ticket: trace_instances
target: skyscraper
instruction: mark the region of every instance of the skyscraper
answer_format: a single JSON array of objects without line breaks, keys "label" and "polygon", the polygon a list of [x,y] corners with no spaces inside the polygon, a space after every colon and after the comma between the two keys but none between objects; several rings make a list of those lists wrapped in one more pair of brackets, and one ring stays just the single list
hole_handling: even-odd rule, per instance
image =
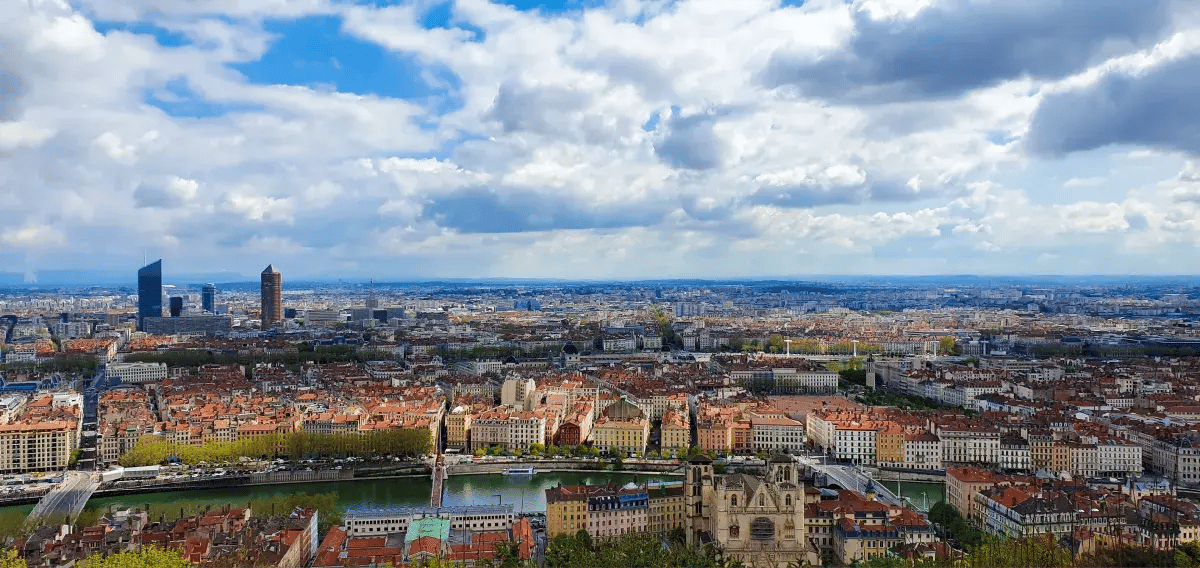
[{"label": "skyscraper", "polygon": [[282,274],[274,269],[273,265],[268,265],[261,275],[261,321],[264,329],[282,320],[282,301],[281,297],[282,285]]},{"label": "skyscraper", "polygon": [[169,298],[169,309],[170,317],[177,318],[181,316],[183,307],[183,298],[178,296],[173,296]]},{"label": "skyscraper", "polygon": [[147,317],[162,317],[162,261],[160,259],[138,270],[138,331],[144,331],[143,320]]},{"label": "skyscraper", "polygon": [[202,291],[201,306],[203,311],[211,313],[215,313],[215,300],[216,290],[215,285],[211,283],[208,283],[203,286]]}]

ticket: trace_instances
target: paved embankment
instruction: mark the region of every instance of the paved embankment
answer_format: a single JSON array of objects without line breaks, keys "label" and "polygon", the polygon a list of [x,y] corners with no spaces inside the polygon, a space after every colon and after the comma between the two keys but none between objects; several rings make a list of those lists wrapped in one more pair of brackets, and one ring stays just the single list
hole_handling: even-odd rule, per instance
[{"label": "paved embankment", "polygon": [[[447,475],[500,474],[506,469],[518,467],[533,467],[539,472],[562,471],[613,471],[612,463],[607,461],[541,460],[521,460],[519,461],[499,461],[451,464],[447,466]],[[667,462],[633,462],[625,461],[622,472],[639,473],[657,473],[667,475],[683,475],[682,469],[679,464]]]}]

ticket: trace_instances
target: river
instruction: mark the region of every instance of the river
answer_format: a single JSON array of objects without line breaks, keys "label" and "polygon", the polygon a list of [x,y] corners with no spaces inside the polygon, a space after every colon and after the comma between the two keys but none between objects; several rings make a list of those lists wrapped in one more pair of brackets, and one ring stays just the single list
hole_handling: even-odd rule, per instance
[{"label": "river", "polygon": [[[320,483],[236,487],[208,490],[168,492],[91,499],[86,506],[86,510],[100,510],[110,507],[132,507],[146,504],[185,503],[189,508],[202,504],[237,506],[251,499],[281,496],[302,492],[312,494],[337,493],[340,504],[348,509],[395,506],[428,506],[432,481],[427,478],[397,478]],[[663,481],[682,480],[682,476],[668,476],[648,473],[586,472],[546,472],[531,476],[477,475],[452,476],[445,481],[444,506],[491,504],[512,504],[518,512],[542,512],[546,510],[545,490],[558,484],[569,485]]]},{"label": "river", "polygon": [[[151,505],[176,504],[190,515],[208,506],[241,505],[252,499],[285,496],[301,492],[312,494],[335,493],[339,496],[339,504],[349,509],[394,506],[428,506],[432,482],[427,478],[397,478],[320,483],[253,486],[94,498],[87,503],[85,510],[94,511]],[[679,481],[682,477],[650,473],[604,472],[546,472],[530,477],[495,475],[477,475],[451,476],[445,483],[444,506],[491,504],[511,504],[518,512],[542,512],[546,511],[545,490],[559,484],[568,485],[668,481]],[[941,483],[900,482],[900,494],[909,497],[919,507],[924,499],[928,506],[945,497],[945,486]],[[0,507],[0,518],[9,517],[20,519],[32,509],[32,505]],[[895,492],[896,481],[886,481],[886,485]]]}]

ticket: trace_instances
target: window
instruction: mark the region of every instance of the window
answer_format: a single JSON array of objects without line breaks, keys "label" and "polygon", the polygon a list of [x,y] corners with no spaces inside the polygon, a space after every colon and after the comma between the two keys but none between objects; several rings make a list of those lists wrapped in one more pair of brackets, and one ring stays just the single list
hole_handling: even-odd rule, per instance
[{"label": "window", "polygon": [[758,517],[751,522],[750,529],[750,535],[752,539],[760,541],[769,541],[773,539],[775,532],[774,522],[770,519],[765,517]]}]

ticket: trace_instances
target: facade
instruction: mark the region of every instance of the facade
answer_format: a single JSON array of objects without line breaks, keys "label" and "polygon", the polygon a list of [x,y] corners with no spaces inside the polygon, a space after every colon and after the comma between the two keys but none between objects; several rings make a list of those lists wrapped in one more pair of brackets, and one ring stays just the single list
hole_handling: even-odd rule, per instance
[{"label": "facade", "polygon": [[904,467],[916,469],[940,469],[942,465],[941,459],[942,455],[941,442],[937,436],[928,432],[905,434],[904,455]]},{"label": "facade", "polygon": [[647,489],[630,484],[617,491],[608,491],[588,496],[587,502],[588,518],[588,533],[595,539],[613,538],[626,534],[646,531],[648,527],[649,507],[649,495]]},{"label": "facade", "polygon": [[572,535],[581,530],[589,529],[587,500],[589,491],[596,490],[606,486],[560,486],[546,489],[547,515],[546,531],[548,540],[560,535]]},{"label": "facade", "polygon": [[753,439],[753,450],[771,453],[787,453],[802,449],[805,439],[805,424],[789,418],[776,418],[754,417],[750,420]]},{"label": "facade", "polygon": [[1097,452],[1096,470],[1099,475],[1131,476],[1140,476],[1143,470],[1142,457],[1142,448],[1138,445],[1121,440],[1101,440],[1096,446]]},{"label": "facade", "polygon": [[848,460],[857,465],[874,465],[876,456],[876,436],[877,432],[874,425],[848,424],[838,424],[834,432],[834,450],[837,459]]},{"label": "facade", "polygon": [[68,465],[71,454],[75,447],[78,433],[78,425],[64,420],[43,422],[0,425],[0,473],[19,473],[39,471],[64,470]]},{"label": "facade", "polygon": [[804,491],[795,462],[781,460],[770,463],[766,477],[737,474],[726,476],[716,481],[713,495],[712,522],[713,538],[722,545],[730,561],[739,561],[748,566],[765,566],[816,565],[818,561],[815,551],[810,547],[806,533],[804,498]]},{"label": "facade", "polygon": [[559,535],[572,535],[582,529],[595,539],[609,538],[632,532],[648,532],[658,535],[665,535],[677,528],[686,528],[686,513],[683,486],[678,483],[642,487],[631,484],[621,487],[610,485],[561,486],[546,489],[547,515],[547,538]]},{"label": "facade", "polygon": [[1030,468],[1030,451],[1028,442],[1023,438],[1018,435],[1007,435],[1000,439],[1000,445],[999,464],[1001,469],[1011,471],[1029,472]]},{"label": "facade", "polygon": [[1000,432],[993,428],[964,423],[960,424],[939,425],[935,423],[933,431],[941,439],[943,453],[942,460],[945,467],[970,465],[993,466],[999,464]]},{"label": "facade", "polygon": [[675,452],[691,446],[690,422],[690,414],[683,410],[672,409],[667,411],[662,420],[661,431],[660,447],[663,452]]},{"label": "facade", "polygon": [[446,414],[445,420],[446,434],[446,447],[466,450],[469,446],[469,438],[472,414],[469,408],[460,406],[455,408],[450,412]]},{"label": "facade", "polygon": [[990,534],[1012,538],[1051,534],[1058,538],[1071,534],[1079,523],[1079,513],[1069,497],[1059,492],[1044,493],[1031,491],[1027,488],[1007,486],[981,490],[974,495],[984,531]]},{"label": "facade", "polygon": [[905,458],[906,437],[904,431],[898,424],[888,423],[876,432],[876,463],[883,465],[898,466],[903,465]]},{"label": "facade", "polygon": [[644,418],[632,418],[625,420],[603,417],[595,422],[592,431],[592,438],[594,446],[603,449],[614,448],[632,453],[644,453],[649,436],[650,428],[650,422]]},{"label": "facade", "polygon": [[162,263],[160,259],[138,270],[138,331],[144,331],[143,320],[148,317],[162,317]]},{"label": "facade", "polygon": [[451,530],[472,531],[491,531],[511,529],[517,518],[512,505],[475,505],[462,507],[406,507],[361,509],[348,512],[345,517],[345,526],[349,536],[383,536],[389,533],[406,532],[413,523],[421,519],[434,518],[448,520]]},{"label": "facade", "polygon": [[[533,399],[536,390],[536,382],[532,379],[520,377],[513,377],[505,380],[501,388],[501,405],[522,410],[531,410]],[[494,372],[499,372],[500,362],[495,360],[496,368]],[[470,373],[474,374],[484,374],[482,373]]]},{"label": "facade", "polygon": [[231,316],[207,315],[197,315],[182,317],[149,317],[144,319],[143,331],[153,334],[167,335],[184,334],[202,334],[206,335],[227,334],[232,331],[232,320]]},{"label": "facade", "polygon": [[204,312],[215,313],[215,303],[216,291],[215,284],[211,283],[207,283],[202,287],[201,302],[201,308]]},{"label": "facade", "polygon": [[273,265],[268,265],[261,275],[260,291],[261,295],[261,321],[264,329],[282,321],[283,317],[282,300],[282,276],[280,272],[274,269]]},{"label": "facade", "polygon": [[686,506],[682,484],[674,483],[674,484],[654,486],[648,489],[650,510],[648,520],[648,531],[655,535],[664,536],[678,528],[686,528]]},{"label": "facade", "polygon": [[106,377],[110,379],[116,378],[127,384],[136,384],[162,381],[168,377],[168,366],[164,363],[134,362],[108,363],[105,369]]}]

